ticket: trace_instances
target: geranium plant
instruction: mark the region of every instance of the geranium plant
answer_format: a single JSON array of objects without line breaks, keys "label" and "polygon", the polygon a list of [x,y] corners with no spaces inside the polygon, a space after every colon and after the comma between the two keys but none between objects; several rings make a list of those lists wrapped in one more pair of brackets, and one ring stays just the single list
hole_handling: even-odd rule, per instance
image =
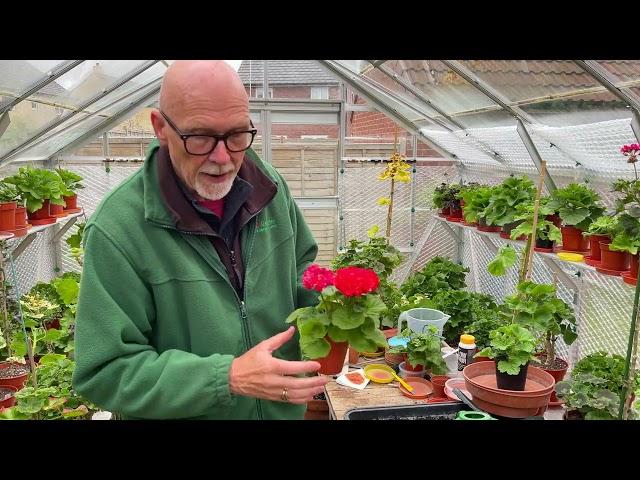
[{"label": "geranium plant", "polygon": [[556,190],[551,194],[551,199],[548,203],[548,207],[557,211],[564,224],[568,226],[574,226],[579,229],[585,231],[593,221],[603,214],[606,209],[600,205],[600,198],[599,194],[584,184],[571,183],[564,187]]},{"label": "geranium plant", "polygon": [[378,328],[380,315],[386,310],[385,304],[375,292],[381,282],[374,270],[351,266],[338,269],[335,273],[328,269],[313,264],[303,273],[302,282],[304,287],[319,292],[319,302],[316,306],[300,308],[291,313],[287,319],[287,323],[296,322],[300,335],[300,345],[303,353],[307,358],[314,359],[326,357],[329,353],[331,346],[327,338],[335,342],[346,342],[357,351],[371,352],[386,346],[386,338]]},{"label": "geranium plant", "polygon": [[419,271],[412,273],[402,285],[401,290],[406,297],[410,297],[419,294],[425,295],[430,297],[442,290],[455,289],[461,289],[466,286],[465,281],[465,274],[469,272],[469,268],[456,264],[445,258],[437,256],[431,260]]},{"label": "geranium plant", "polygon": [[498,371],[510,375],[518,375],[521,368],[534,358],[534,353],[536,341],[533,335],[525,328],[517,324],[513,323],[508,325],[500,327],[490,333],[490,340],[489,345],[475,355],[481,357],[487,357],[496,360]]},{"label": "geranium plant", "polygon": [[516,221],[515,215],[518,213],[517,206],[521,204],[532,203],[535,196],[536,190],[534,183],[527,177],[523,175],[518,177],[512,176],[503,181],[503,183],[493,188],[489,204],[485,209],[483,214],[486,219],[487,224],[501,226],[513,223]]}]

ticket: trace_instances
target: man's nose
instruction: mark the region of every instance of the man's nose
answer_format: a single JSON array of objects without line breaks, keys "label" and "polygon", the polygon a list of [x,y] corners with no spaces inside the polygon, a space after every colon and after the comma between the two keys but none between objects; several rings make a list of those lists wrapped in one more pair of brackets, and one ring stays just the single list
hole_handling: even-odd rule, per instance
[{"label": "man's nose", "polygon": [[208,160],[215,163],[222,164],[228,163],[231,161],[231,157],[229,153],[223,140],[219,140],[217,144],[208,157]]}]

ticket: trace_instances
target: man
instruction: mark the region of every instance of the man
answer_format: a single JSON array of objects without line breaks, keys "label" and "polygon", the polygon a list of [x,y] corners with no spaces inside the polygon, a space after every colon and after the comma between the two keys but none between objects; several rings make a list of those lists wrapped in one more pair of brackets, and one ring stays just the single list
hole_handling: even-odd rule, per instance
[{"label": "man", "polygon": [[317,246],[282,177],[249,148],[256,132],[250,120],[248,98],[238,74],[223,61],[177,61],[167,69],[160,94],[160,110],[151,112],[151,120],[159,143],[151,146],[143,168],[114,190],[103,201],[86,225],[84,267],[77,312],[74,384],[76,391],[101,407],[127,418],[268,419],[302,419],[306,402],[324,390],[325,377],[302,375],[319,370],[318,362],[303,362],[294,328],[284,331],[286,316],[296,308],[312,304],[317,298],[300,285],[301,274],[317,255]]}]

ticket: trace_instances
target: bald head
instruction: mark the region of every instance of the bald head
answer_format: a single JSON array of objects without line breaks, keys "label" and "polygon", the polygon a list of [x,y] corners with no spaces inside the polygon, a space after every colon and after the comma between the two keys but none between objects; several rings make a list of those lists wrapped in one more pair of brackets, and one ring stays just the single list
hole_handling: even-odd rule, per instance
[{"label": "bald head", "polygon": [[240,110],[246,110],[247,116],[249,111],[248,98],[241,80],[236,71],[228,64],[221,60],[214,60],[198,61],[190,60],[188,61],[176,61],[172,63],[165,73],[160,93],[160,108],[168,114],[179,113],[181,107],[186,106],[204,107],[219,111]]}]

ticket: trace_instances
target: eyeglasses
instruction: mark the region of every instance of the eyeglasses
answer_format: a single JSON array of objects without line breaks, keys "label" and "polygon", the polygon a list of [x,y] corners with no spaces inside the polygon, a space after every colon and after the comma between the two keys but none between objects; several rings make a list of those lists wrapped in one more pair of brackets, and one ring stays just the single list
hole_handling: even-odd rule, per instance
[{"label": "eyeglasses", "polygon": [[216,147],[219,141],[223,140],[226,147],[229,152],[241,152],[249,149],[253,141],[257,131],[250,119],[251,129],[244,131],[237,131],[223,135],[184,134],[180,131],[164,112],[160,112],[169,125],[173,128],[183,141],[185,149],[190,155],[206,155],[212,152]]}]

